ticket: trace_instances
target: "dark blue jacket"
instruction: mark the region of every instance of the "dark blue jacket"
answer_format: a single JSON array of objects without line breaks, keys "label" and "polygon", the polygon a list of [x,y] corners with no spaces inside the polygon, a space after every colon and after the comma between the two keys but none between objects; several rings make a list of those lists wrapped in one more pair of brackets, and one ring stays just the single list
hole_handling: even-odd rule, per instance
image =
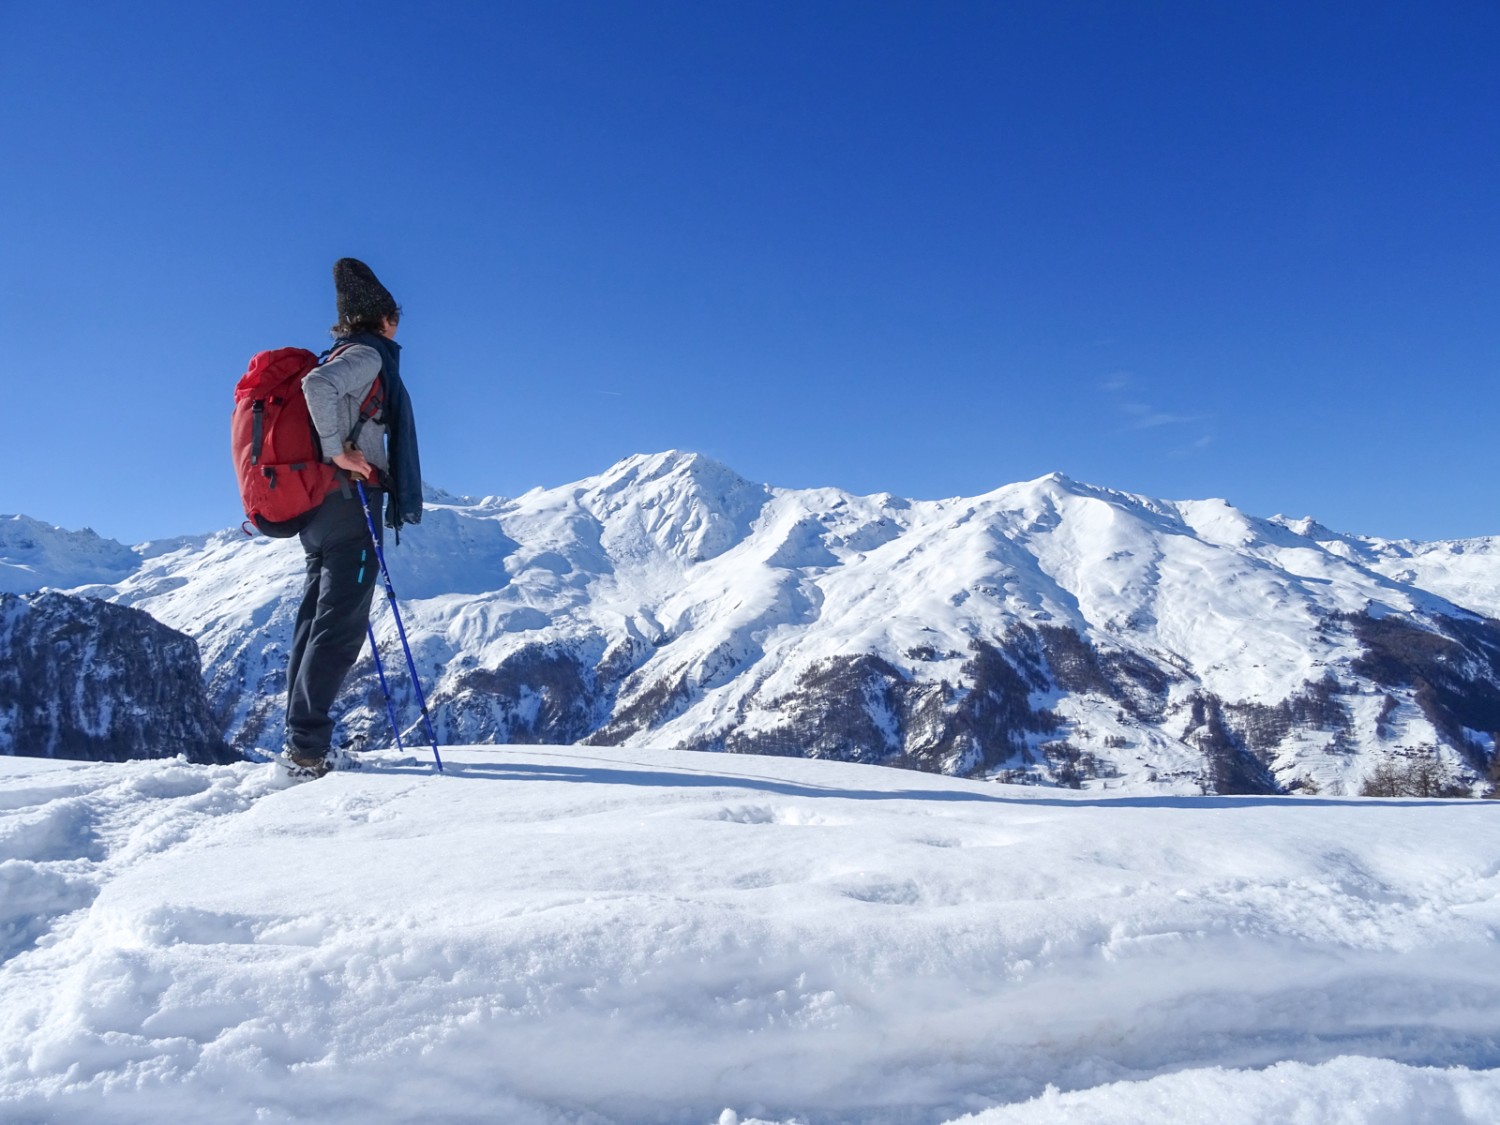
[{"label": "dark blue jacket", "polygon": [[387,431],[386,437],[389,462],[385,524],[399,533],[401,525],[419,523],[422,517],[423,505],[422,480],[414,415],[411,401],[400,375],[400,344],[382,335],[367,332],[339,338],[338,343],[363,344],[375,349],[381,355],[383,394],[382,418]]}]

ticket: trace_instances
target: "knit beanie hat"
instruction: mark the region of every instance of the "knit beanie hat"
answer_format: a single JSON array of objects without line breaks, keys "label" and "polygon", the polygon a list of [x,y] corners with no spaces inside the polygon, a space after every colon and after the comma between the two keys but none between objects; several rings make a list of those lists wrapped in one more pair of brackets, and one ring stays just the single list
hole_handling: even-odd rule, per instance
[{"label": "knit beanie hat", "polygon": [[335,262],[333,272],[336,291],[339,324],[347,325],[380,320],[398,315],[397,303],[368,266],[360,260],[346,257]]}]

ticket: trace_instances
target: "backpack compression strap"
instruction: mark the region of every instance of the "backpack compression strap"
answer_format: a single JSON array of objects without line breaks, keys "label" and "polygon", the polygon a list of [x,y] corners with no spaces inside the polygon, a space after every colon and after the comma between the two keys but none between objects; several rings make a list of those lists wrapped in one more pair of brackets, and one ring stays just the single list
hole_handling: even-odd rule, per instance
[{"label": "backpack compression strap", "polygon": [[258,466],[263,448],[264,428],[264,400],[256,399],[252,404],[252,428],[251,465]]}]

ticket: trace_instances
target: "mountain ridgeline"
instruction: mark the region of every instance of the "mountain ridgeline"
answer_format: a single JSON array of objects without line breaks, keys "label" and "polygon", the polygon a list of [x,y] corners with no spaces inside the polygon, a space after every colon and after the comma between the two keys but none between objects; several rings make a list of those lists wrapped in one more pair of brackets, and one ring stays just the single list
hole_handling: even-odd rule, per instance
[{"label": "mountain ridgeline", "polygon": [[[1220,500],[1165,502],[1086,485],[1056,474],[968,499],[925,501],[757,486],[702,455],[673,453],[628,458],[599,476],[511,499],[468,500],[432,491],[426,520],[387,553],[439,737],[447,741],[624,744],[838,759],[1016,781],[1192,793],[1359,792],[1380,778],[1423,770],[1443,792],[1477,792],[1494,765],[1500,683],[1500,539],[1420,544],[1338,535],[1310,521],[1252,518]],[[128,575],[107,571],[74,590],[144,610],[199,642],[209,703],[230,744],[242,752],[279,749],[284,667],[300,578],[298,545],[225,533],[141,547]],[[368,653],[346,691],[343,728],[354,740],[383,746],[391,735]],[[377,635],[394,646],[394,625],[377,606]],[[404,715],[416,720],[408,683],[396,678]]]}]

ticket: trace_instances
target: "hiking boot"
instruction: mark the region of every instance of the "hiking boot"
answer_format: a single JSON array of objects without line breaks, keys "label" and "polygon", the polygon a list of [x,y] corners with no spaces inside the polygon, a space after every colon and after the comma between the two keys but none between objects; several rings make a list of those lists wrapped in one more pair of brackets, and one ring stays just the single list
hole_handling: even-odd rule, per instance
[{"label": "hiking boot", "polygon": [[279,755],[278,760],[287,776],[296,781],[301,781],[317,779],[329,772],[332,766],[328,755],[289,749]]},{"label": "hiking boot", "polygon": [[363,761],[345,747],[340,747],[329,751],[324,760],[327,771],[357,771],[365,768]]}]

